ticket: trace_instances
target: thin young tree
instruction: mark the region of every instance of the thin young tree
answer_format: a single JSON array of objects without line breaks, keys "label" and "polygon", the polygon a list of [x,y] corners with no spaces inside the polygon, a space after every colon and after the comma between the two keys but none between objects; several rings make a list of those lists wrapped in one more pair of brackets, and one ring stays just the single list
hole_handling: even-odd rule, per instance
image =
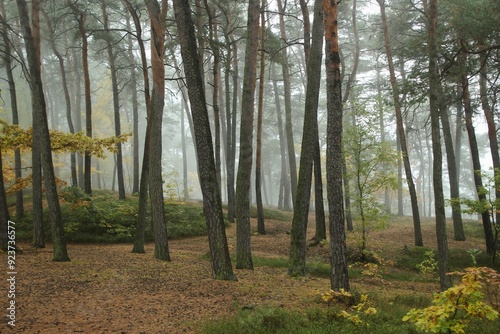
[{"label": "thin young tree", "polygon": [[407,147],[407,143],[403,121],[401,106],[401,102],[399,94],[399,88],[395,73],[392,52],[385,7],[385,0],[376,0],[379,4],[381,14],[385,48],[390,77],[390,81],[392,88],[392,93],[395,109],[397,130],[406,177],[410,195],[414,228],[414,237],[416,246],[423,246],[423,239],[421,230],[420,217],[418,207],[418,202],[416,194]]},{"label": "thin young tree", "polygon": [[181,48],[182,55],[192,113],[197,150],[199,178],[203,196],[203,207],[207,225],[213,275],[215,279],[236,280],[232,270],[225,230],[220,191],[220,187],[217,181],[215,162],[207,108],[205,99],[205,95],[198,57],[197,47],[189,3],[182,0],[174,0],[173,3]]},{"label": "thin young tree", "polygon": [[[105,0],[101,0],[101,6],[104,31],[106,35],[104,39],[105,40],[108,62],[111,78],[113,101],[113,110],[114,120],[115,136],[121,136],[120,104],[119,91],[117,75],[117,67],[115,64],[116,52],[113,50],[112,35],[110,31],[109,22],[108,7]],[[117,143],[116,162],[118,190],[119,199],[126,199],[124,180],[123,163],[123,156],[122,143]]]},{"label": "thin young tree", "polygon": [[250,240],[251,233],[250,226],[250,194],[251,172],[253,148],[253,136],[254,104],[256,80],[256,68],[258,52],[260,0],[249,0],[248,7],[247,34],[245,56],[245,62],[242,95],[242,100],[240,134],[240,146],[239,161],[236,185],[236,233],[237,240],[236,259],[236,267],[239,269],[253,269],[253,265]]},{"label": "thin young tree", "polygon": [[[88,57],[88,39],[86,27],[87,14],[86,10],[81,9],[77,3],[70,0],[68,0],[68,4],[74,12],[77,23],[80,36],[82,43],[81,47],[82,59],[82,66],[84,81],[85,109],[85,129],[87,137],[92,137],[92,105],[91,92],[90,75]],[[86,194],[92,194],[91,171],[91,156],[90,152],[86,151],[84,157],[84,181],[83,188]]]},{"label": "thin young tree", "polygon": [[283,79],[285,112],[285,128],[287,147],[287,151],[289,166],[290,181],[291,185],[292,203],[295,202],[297,186],[297,171],[295,151],[293,135],[292,109],[291,94],[291,86],[290,71],[288,62],[287,41],[287,37],[284,18],[285,14],[285,9],[281,0],[277,1],[278,6],[280,29],[280,35],[282,44],[281,55],[281,63]]}]

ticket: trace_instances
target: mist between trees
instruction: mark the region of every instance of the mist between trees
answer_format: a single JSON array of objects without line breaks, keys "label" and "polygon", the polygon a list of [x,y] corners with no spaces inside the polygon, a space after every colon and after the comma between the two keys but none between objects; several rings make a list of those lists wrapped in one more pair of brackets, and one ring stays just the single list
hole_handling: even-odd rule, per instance
[{"label": "mist between trees", "polygon": [[[290,274],[305,274],[305,231],[308,213],[316,213],[317,243],[326,238],[329,227],[333,258],[346,257],[340,247],[354,220],[387,215],[413,215],[416,246],[422,244],[419,217],[434,217],[445,234],[444,215],[452,217],[455,240],[464,240],[462,217],[466,208],[471,218],[483,221],[487,252],[494,254],[500,192],[500,163],[498,146],[500,49],[500,2],[493,0],[356,1],[275,0],[230,1],[220,0],[170,1],[100,0],[88,1],[0,1],[1,90],[2,234],[9,216],[19,219],[24,215],[26,193],[33,194],[34,245],[44,247],[43,233],[37,223],[42,217],[42,174],[53,227],[54,261],[68,261],[57,193],[64,187],[80,187],[89,197],[94,189],[114,190],[118,198],[140,196],[135,252],[143,251],[146,208],[150,197],[157,258],[169,260],[163,201],[203,200],[210,240],[214,277],[234,280],[224,232],[224,217],[238,224],[237,268],[252,268],[249,221],[250,205],[256,205],[259,213],[259,233],[265,234],[264,206],[293,211]],[[440,270],[446,270],[446,239],[438,233]],[[332,272],[332,288],[348,288],[348,277],[335,277]],[[462,199],[484,203],[475,210]]]}]

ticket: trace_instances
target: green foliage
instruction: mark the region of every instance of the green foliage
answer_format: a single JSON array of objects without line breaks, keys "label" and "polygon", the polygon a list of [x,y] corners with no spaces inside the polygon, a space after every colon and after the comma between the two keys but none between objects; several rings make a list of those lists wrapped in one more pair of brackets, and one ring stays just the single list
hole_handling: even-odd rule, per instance
[{"label": "green foliage", "polygon": [[424,253],[425,259],[420,263],[416,265],[416,267],[419,271],[420,273],[425,274],[433,274],[437,272],[437,269],[438,265],[434,251],[430,250]]},{"label": "green foliage", "polygon": [[[104,191],[94,191],[92,198],[76,187],[67,187],[60,192],[61,210],[68,242],[81,243],[100,243],[133,242],[137,217],[138,201],[137,197],[130,197],[124,200],[118,200],[116,193]],[[167,217],[167,226],[169,239],[175,239],[206,234],[206,223],[202,207],[198,204],[172,202],[164,204]],[[31,212],[27,210],[25,219],[20,222],[18,233],[19,240],[29,240],[32,236],[32,221]],[[49,242],[51,237],[48,211],[44,210],[44,233]],[[146,241],[152,241],[153,237],[150,228],[150,219],[148,214],[146,229]]]},{"label": "green foliage", "polygon": [[500,276],[492,269],[485,267],[475,267],[466,269],[465,273],[453,273],[462,276],[460,283],[440,293],[434,294],[433,305],[423,309],[412,309],[403,317],[403,321],[409,321],[414,323],[418,330],[435,333],[450,333],[465,334],[465,328],[472,319],[484,319],[493,320],[497,318],[499,314],[493,307],[485,302],[483,290],[487,285],[500,286]]}]

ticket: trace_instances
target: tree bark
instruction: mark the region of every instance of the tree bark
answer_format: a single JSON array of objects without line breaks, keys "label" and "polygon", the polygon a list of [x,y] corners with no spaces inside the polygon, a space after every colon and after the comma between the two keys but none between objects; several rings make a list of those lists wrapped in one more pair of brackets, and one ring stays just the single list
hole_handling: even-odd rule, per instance
[{"label": "tree bark", "polygon": [[[138,215],[136,223],[136,232],[134,239],[133,253],[144,253],[144,237],[146,225],[148,203],[149,185],[149,179],[150,139],[149,120],[146,125],[146,132],[144,142],[144,149],[139,188],[139,192]],[[146,109],[147,119],[148,121],[151,108],[150,88],[147,61],[145,47],[142,38],[142,29],[140,20],[134,6],[127,0],[123,0],[128,10],[132,17],[136,31],[136,36],[140,51],[141,57],[141,64],[144,86],[144,94]]]},{"label": "tree bark", "polygon": [[[128,45],[128,57],[130,65],[130,92],[132,103],[133,127],[133,171],[132,194],[136,194],[139,193],[140,171],[139,158],[139,121],[137,85],[136,63],[133,51],[133,39],[132,34],[129,34],[127,39]],[[131,30],[130,19],[130,15],[126,15],[127,30]]]},{"label": "tree bark", "polygon": [[411,201],[414,228],[415,246],[423,246],[423,241],[420,222],[417,197],[411,169],[411,166],[408,154],[406,138],[405,133],[402,116],[401,105],[399,94],[399,90],[396,78],[392,56],[391,44],[389,34],[384,0],[377,0],[380,6],[384,36],[385,46],[387,59],[390,75],[390,79],[395,107],[397,127],[397,130],[400,141],[401,151],[406,177],[407,183],[409,190]]},{"label": "tree bark", "polygon": [[220,187],[217,181],[216,170],[208,115],[202,78],[197,56],[197,47],[189,3],[182,0],[174,0],[173,3],[181,48],[182,55],[193,119],[198,160],[198,173],[203,196],[203,207],[207,225],[212,268],[214,278],[226,280],[236,280],[231,264],[225,231],[220,191]]},{"label": "tree bark", "polygon": [[265,44],[266,32],[264,10],[267,5],[266,0],[264,0],[263,3],[261,13],[261,45],[260,64],[259,87],[258,107],[257,128],[257,137],[256,158],[255,181],[256,200],[257,212],[257,218],[258,222],[257,227],[258,233],[262,235],[266,235],[262,197],[262,135],[263,119],[265,71]]},{"label": "tree bark", "polygon": [[[493,169],[495,190],[495,197],[497,201],[500,201],[500,158],[497,128],[494,117],[494,113],[490,105],[488,98],[488,77],[487,79],[488,71],[488,56],[485,50],[486,46],[483,40],[478,41],[479,47],[482,51],[480,54],[480,68],[479,75],[480,95],[481,105],[487,122],[489,143],[493,165]],[[498,225],[500,222],[500,210],[497,208],[495,215],[495,220]]]},{"label": "tree bark", "polygon": [[[440,115],[446,152],[448,172],[450,189],[450,199],[459,199],[460,195],[457,171],[451,131],[451,127],[449,121],[448,108],[442,102],[439,108],[440,108]],[[460,208],[452,204],[452,215],[454,230],[454,240],[459,241],[463,241],[466,239],[461,215]],[[443,87],[439,87],[441,93]],[[438,86],[441,86],[440,82]]]},{"label": "tree bark", "polygon": [[[5,55],[4,59],[7,77],[12,113],[12,123],[19,126],[19,117],[16,86],[13,73],[13,68],[11,56],[12,54],[11,42],[9,38],[7,19],[3,0],[0,0],[0,6],[1,22],[2,26],[1,33],[4,41]],[[16,217],[19,221],[24,215],[24,201],[23,190],[16,191]],[[22,178],[22,166],[20,149],[16,149],[14,153],[14,161],[15,175],[16,179]]]},{"label": "tree bark", "polygon": [[[120,108],[119,91],[118,87],[117,73],[115,62],[115,57],[111,40],[111,36],[109,28],[108,17],[105,0],[101,0],[101,5],[104,30],[107,35],[105,39],[108,61],[111,77],[113,101],[114,126],[115,130],[115,136],[121,136]],[[117,175],[117,179],[119,199],[126,199],[124,180],[123,165],[123,154],[121,141],[117,145],[116,161]]]},{"label": "tree bark", "polygon": [[300,166],[298,183],[297,188],[297,196],[295,202],[291,233],[290,254],[288,272],[291,275],[305,275],[306,265],[306,242],[312,178],[314,160],[314,156],[318,143],[317,133],[318,129],[317,115],[321,75],[317,72],[321,70],[323,42],[323,24],[322,1],[316,0],[314,8],[313,37],[310,53],[310,57],[307,63],[307,83],[304,118],[302,144],[302,151],[300,159]]},{"label": "tree bark", "polygon": [[293,134],[292,110],[291,95],[291,85],[288,61],[287,48],[287,38],[284,19],[285,11],[281,0],[277,0],[280,23],[280,34],[282,43],[281,60],[283,78],[285,110],[285,130],[287,141],[287,150],[289,165],[289,171],[291,187],[292,203],[294,203],[296,198],[297,182],[297,170]]},{"label": "tree bark", "polygon": [[[88,39],[85,26],[86,22],[86,13],[79,8],[77,3],[68,2],[69,5],[75,13],[79,31],[82,42],[82,64],[84,80],[85,100],[86,130],[86,134],[88,137],[92,137],[92,107],[91,94],[90,79],[88,59]],[[90,195],[92,193],[91,176],[91,157],[90,152],[86,151],[84,157],[84,192]]]},{"label": "tree bark", "polygon": [[236,235],[237,239],[236,260],[236,268],[241,269],[253,269],[253,265],[250,240],[251,236],[250,221],[250,195],[251,173],[253,146],[253,139],[254,103],[256,79],[256,68],[258,49],[260,4],[260,0],[249,0],[248,7],[247,34],[245,57],[245,62],[242,95],[241,121],[240,132],[240,150],[236,186]]},{"label": "tree bark", "polygon": [[41,76],[41,71],[40,46],[38,37],[40,32],[39,19],[40,0],[32,1],[32,18],[33,30],[30,25],[30,21],[26,1],[22,0],[16,0],[25,44],[29,68],[30,84],[32,96],[33,114],[33,126],[38,129],[33,131],[39,135],[41,150],[41,163],[45,179],[46,194],[50,216],[52,233],[53,251],[53,261],[70,261],[67,253],[64,226],[62,219],[54,172],[48,124],[47,119],[46,107]]},{"label": "tree bark", "polygon": [[[483,190],[484,188],[481,175],[481,165],[477,141],[472,118],[473,112],[470,99],[469,84],[467,73],[461,75],[464,109],[465,125],[468,136],[471,155],[475,186],[479,201],[486,202],[487,198]],[[485,236],[486,247],[487,253],[491,255],[495,254],[495,240],[492,229],[490,216],[489,212],[486,210],[481,213],[483,228]],[[465,63],[467,55],[462,50],[461,57],[462,63]]]},{"label": "tree bark", "polygon": [[169,254],[164,206],[162,167],[162,123],[165,93],[165,83],[164,50],[166,27],[166,17],[168,5],[167,0],[162,0],[161,4],[154,0],[145,0],[151,24],[151,64],[153,76],[153,84],[151,96],[151,102],[148,121],[149,125],[149,156],[149,185],[151,201],[151,219],[154,230],[155,242],[155,258],[166,261],[170,261],[170,254]]},{"label": "tree bark", "polygon": [[349,282],[347,260],[347,251],[344,218],[342,174],[342,121],[343,117],[341,77],[340,72],[340,59],[338,41],[338,3],[327,0],[322,0],[325,23],[325,59],[327,79],[327,143],[327,189],[329,208],[330,257],[331,269],[330,276],[331,288],[336,291],[342,289],[349,290]]},{"label": "tree bark", "polygon": [[445,205],[444,200],[442,178],[442,158],[441,139],[439,122],[440,114],[440,86],[437,61],[438,57],[436,29],[437,31],[437,19],[438,13],[437,4],[437,0],[429,0],[429,6],[428,41],[429,63],[428,71],[429,83],[429,97],[430,107],[431,129],[433,160],[433,181],[435,204],[438,268],[438,273],[440,280],[441,291],[444,291],[452,286],[451,278],[448,274],[449,268],[448,264],[449,260],[446,227]]}]

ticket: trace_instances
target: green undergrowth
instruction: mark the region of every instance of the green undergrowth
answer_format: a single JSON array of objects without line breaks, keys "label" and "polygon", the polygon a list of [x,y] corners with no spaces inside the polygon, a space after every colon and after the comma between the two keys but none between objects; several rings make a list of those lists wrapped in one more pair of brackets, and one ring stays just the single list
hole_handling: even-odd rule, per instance
[{"label": "green undergrowth", "polygon": [[[203,323],[199,326],[198,333],[211,334],[266,334],[297,333],[320,334],[335,333],[346,334],[357,333],[384,334],[416,334],[421,333],[414,328],[413,324],[401,321],[403,317],[412,307],[423,308],[430,306],[433,298],[429,295],[412,291],[414,292],[391,294],[374,294],[370,296],[371,304],[376,310],[376,314],[366,315],[361,315],[361,321],[355,324],[349,316],[342,315],[344,308],[336,304],[327,306],[318,300],[316,305],[311,306],[300,309],[280,307],[258,306],[242,307],[237,305],[234,315]],[[472,321],[467,328],[467,334],[496,334],[500,325],[500,320],[491,321]]]},{"label": "green undergrowth", "polygon": [[[65,227],[67,241],[71,243],[126,243],[133,242],[136,229],[136,223],[138,212],[138,197],[129,195],[126,199],[119,200],[116,192],[108,191],[94,190],[91,197],[78,188],[68,187],[59,191],[62,215]],[[177,239],[203,235],[207,234],[206,223],[201,202],[187,202],[167,201],[165,205],[165,211],[167,223],[167,232],[170,239]],[[31,209],[31,196],[25,196],[26,213],[22,219],[16,220],[17,236],[18,240],[28,242],[32,240],[33,217]],[[267,219],[290,220],[290,213],[269,208],[264,210]],[[45,241],[50,242],[51,236],[49,214],[48,209],[44,208],[44,227]],[[153,241],[149,208],[148,207],[145,237],[146,242]],[[16,204],[10,196],[11,207]],[[251,210],[255,216],[257,211]]]}]

